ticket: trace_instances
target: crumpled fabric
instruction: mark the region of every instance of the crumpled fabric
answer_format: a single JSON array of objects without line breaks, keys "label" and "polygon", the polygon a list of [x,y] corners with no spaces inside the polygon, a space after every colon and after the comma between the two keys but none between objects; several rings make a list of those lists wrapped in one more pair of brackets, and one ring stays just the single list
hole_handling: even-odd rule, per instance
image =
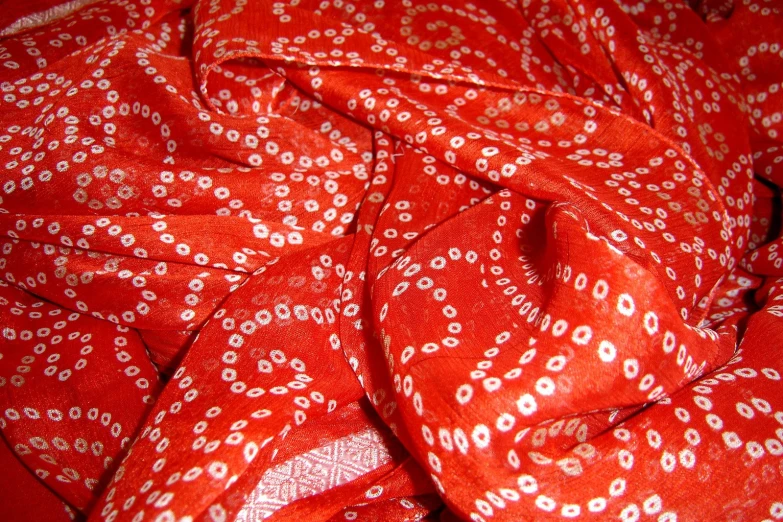
[{"label": "crumpled fabric", "polygon": [[171,0],[36,1],[3,3],[0,48],[0,431],[0,502],[3,520],[173,521],[404,520],[783,520],[783,245],[780,187],[783,182],[783,7],[779,1],[645,1],[629,4],[590,0],[463,1]]}]

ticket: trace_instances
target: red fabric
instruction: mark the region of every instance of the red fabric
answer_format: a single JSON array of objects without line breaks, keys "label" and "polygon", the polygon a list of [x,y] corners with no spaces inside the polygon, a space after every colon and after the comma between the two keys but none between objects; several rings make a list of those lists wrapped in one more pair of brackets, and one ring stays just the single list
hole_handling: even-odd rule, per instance
[{"label": "red fabric", "polygon": [[[783,181],[783,19],[779,2],[645,2],[627,6],[598,0],[452,3],[419,2],[102,0],[0,40],[0,235],[0,427],[5,443],[0,502],[6,520],[174,521],[345,520],[552,520],[566,518],[678,521],[783,519],[783,400],[780,358],[783,334],[783,241],[779,187]],[[35,11],[20,4],[4,13],[3,25]]]},{"label": "red fabric", "polygon": [[48,520],[60,522],[72,520],[76,513],[66,504],[55,496],[22,465],[4,441],[0,441],[0,464],[3,470],[0,474],[0,486],[2,493],[2,508],[5,515],[14,520]]}]

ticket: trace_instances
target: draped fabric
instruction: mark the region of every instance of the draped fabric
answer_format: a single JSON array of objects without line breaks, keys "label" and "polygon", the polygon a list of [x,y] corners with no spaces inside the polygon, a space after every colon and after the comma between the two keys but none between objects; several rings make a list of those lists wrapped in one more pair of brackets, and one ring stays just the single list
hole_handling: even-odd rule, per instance
[{"label": "draped fabric", "polygon": [[779,1],[447,0],[197,0],[4,1],[0,10],[0,424],[0,518],[8,521],[187,522],[473,520],[783,520],[783,242],[779,185],[783,184],[783,8]]}]

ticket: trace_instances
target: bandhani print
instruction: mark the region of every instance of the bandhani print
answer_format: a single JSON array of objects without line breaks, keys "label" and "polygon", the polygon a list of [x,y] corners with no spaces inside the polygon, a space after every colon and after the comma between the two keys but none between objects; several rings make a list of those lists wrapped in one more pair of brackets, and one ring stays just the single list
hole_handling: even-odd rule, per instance
[{"label": "bandhani print", "polygon": [[4,0],[0,19],[0,519],[15,522],[501,521],[602,520],[675,522],[783,520],[783,206],[783,4],[778,0],[248,0]]}]

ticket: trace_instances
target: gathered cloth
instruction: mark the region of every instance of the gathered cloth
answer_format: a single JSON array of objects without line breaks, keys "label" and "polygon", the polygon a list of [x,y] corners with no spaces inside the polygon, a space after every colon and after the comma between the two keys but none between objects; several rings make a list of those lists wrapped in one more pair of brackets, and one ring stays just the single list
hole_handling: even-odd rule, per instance
[{"label": "gathered cloth", "polygon": [[783,243],[780,186],[783,182],[783,9],[780,1],[584,0],[42,0],[4,1],[0,14],[0,517],[8,521],[172,522],[345,521],[540,521],[570,519],[674,522],[783,520]]}]

